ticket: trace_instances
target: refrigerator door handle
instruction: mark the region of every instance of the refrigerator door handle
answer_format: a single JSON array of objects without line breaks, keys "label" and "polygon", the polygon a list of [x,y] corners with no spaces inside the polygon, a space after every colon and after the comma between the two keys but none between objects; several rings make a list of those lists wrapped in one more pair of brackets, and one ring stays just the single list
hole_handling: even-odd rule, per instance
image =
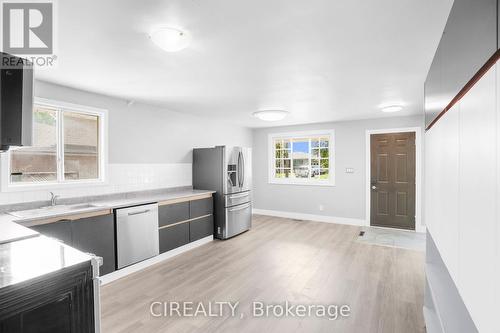
[{"label": "refrigerator door handle", "polygon": [[233,208],[227,210],[230,212],[232,212],[246,209],[250,207],[250,203],[249,203],[245,205],[242,205],[244,206]]},{"label": "refrigerator door handle", "polygon": [[240,187],[242,187],[244,186],[245,178],[245,161],[243,152],[240,152],[241,156],[241,183]]},{"label": "refrigerator door handle", "polygon": [[238,162],[237,168],[238,187],[242,187],[242,183],[241,179],[242,169],[241,156],[242,156],[241,152],[238,152],[238,159],[237,164]]},{"label": "refrigerator door handle", "polygon": [[237,199],[249,196],[249,194],[250,193],[246,192],[241,194],[231,195],[228,197],[231,199]]}]

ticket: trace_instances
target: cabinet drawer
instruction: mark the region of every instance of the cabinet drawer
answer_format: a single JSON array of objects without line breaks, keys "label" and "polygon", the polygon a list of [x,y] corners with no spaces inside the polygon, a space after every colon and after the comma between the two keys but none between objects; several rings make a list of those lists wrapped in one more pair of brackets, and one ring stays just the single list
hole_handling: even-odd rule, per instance
[{"label": "cabinet drawer", "polygon": [[159,241],[160,253],[163,253],[189,243],[189,222],[184,223],[170,227],[167,227],[159,230]]},{"label": "cabinet drawer", "polygon": [[159,208],[159,225],[160,227],[187,220],[189,219],[189,202],[183,202],[179,203],[161,206]]},{"label": "cabinet drawer", "polygon": [[213,210],[213,203],[212,198],[205,198],[207,199],[202,199],[191,201],[190,202],[190,219],[210,214],[212,214]]},{"label": "cabinet drawer", "polygon": [[213,223],[213,216],[209,216],[201,218],[191,221],[190,222],[190,233],[189,237],[191,242],[195,241],[208,236],[213,235],[214,226]]}]

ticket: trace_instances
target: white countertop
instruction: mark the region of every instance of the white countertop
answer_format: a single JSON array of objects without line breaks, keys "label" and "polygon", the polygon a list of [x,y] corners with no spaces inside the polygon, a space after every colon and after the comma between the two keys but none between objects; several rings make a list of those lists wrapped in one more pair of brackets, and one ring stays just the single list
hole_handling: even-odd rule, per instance
[{"label": "white countertop", "polygon": [[69,246],[44,236],[40,236],[8,243],[0,244],[0,283],[0,288],[6,287],[57,271],[77,264],[89,261],[96,261],[93,257]]},{"label": "white countertop", "polygon": [[113,200],[106,200],[91,202],[85,202],[85,204],[89,204],[93,206],[78,209],[66,210],[61,206],[53,210],[49,209],[40,211],[40,214],[34,215],[27,218],[21,218],[6,214],[0,214],[0,244],[14,241],[26,238],[37,236],[37,232],[21,225],[24,223],[41,219],[53,218],[100,211],[104,209],[113,209],[158,202],[192,197],[205,194],[215,193],[215,191],[197,190],[181,190],[168,192],[161,194],[138,196],[134,198],[128,198]]},{"label": "white countertop", "polygon": [[39,235],[36,231],[20,225],[12,221],[12,216],[5,214],[0,214],[0,244],[1,244],[18,240],[33,237]]},{"label": "white countertop", "polygon": [[200,195],[207,194],[215,193],[215,191],[201,190],[182,190],[169,192],[163,194],[159,194],[147,196],[142,196],[134,198],[130,198],[114,200],[108,200],[92,202],[92,204],[97,205],[101,207],[114,209],[143,204],[145,204],[166,201],[176,199],[187,198]]}]

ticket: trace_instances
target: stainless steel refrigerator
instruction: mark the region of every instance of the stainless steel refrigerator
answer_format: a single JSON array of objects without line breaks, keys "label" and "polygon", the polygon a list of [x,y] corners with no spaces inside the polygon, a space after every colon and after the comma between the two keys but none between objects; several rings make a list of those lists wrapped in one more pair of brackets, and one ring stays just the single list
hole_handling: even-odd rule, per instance
[{"label": "stainless steel refrigerator", "polygon": [[212,148],[198,148],[193,150],[193,185],[194,189],[210,190],[216,191],[214,198],[214,219],[215,223],[214,236],[220,239],[226,239],[239,234],[251,228],[252,213],[251,190],[252,183],[251,156],[251,148],[223,146],[217,146]]}]

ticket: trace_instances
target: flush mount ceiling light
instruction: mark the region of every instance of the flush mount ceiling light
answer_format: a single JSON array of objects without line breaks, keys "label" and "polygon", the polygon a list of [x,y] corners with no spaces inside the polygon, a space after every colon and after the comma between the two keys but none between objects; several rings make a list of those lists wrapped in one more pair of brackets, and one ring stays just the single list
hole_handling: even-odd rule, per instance
[{"label": "flush mount ceiling light", "polygon": [[278,121],[283,119],[287,116],[288,112],[283,110],[261,110],[263,111],[259,111],[252,113],[254,114],[252,115],[261,120],[268,121]]},{"label": "flush mount ceiling light", "polygon": [[159,47],[165,51],[170,52],[176,52],[181,50],[185,48],[189,45],[191,39],[189,33],[176,28],[167,27],[163,27],[156,30],[152,32],[149,36],[154,43]]},{"label": "flush mount ceiling light", "polygon": [[389,113],[398,112],[403,110],[403,106],[399,105],[389,105],[391,106],[386,106],[381,108],[382,112]]}]

